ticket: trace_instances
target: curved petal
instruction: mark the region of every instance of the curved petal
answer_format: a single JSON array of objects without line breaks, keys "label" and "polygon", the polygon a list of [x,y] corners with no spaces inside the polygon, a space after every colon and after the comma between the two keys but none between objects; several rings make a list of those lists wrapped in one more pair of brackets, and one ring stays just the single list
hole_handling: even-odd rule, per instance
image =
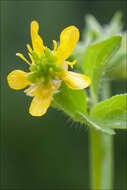
[{"label": "curved petal", "polygon": [[90,81],[89,77],[85,76],[85,75],[69,71],[65,71],[62,73],[60,78],[67,84],[69,88],[76,89],[82,89],[86,88],[90,85]]},{"label": "curved petal", "polygon": [[45,87],[40,87],[37,91],[35,96],[32,101],[29,109],[29,113],[33,116],[40,116],[44,115],[47,111],[48,107],[50,106],[51,102],[52,91],[51,88],[47,89],[43,88]]},{"label": "curved petal", "polygon": [[26,72],[19,70],[15,70],[13,71],[9,74],[7,78],[9,86],[13,89],[17,90],[22,89],[29,85],[31,83],[26,79],[27,73]]},{"label": "curved petal", "polygon": [[43,55],[44,51],[43,41],[41,37],[40,37],[38,33],[39,29],[39,25],[36,21],[32,21],[31,24],[31,38],[34,51],[40,56],[41,55]]},{"label": "curved petal", "polygon": [[79,30],[74,26],[70,26],[66,28],[61,32],[60,39],[60,45],[57,50],[56,49],[55,55],[58,56],[58,61],[55,63],[57,64],[64,61],[65,60],[70,56],[74,49],[77,42],[78,42],[79,38]]}]

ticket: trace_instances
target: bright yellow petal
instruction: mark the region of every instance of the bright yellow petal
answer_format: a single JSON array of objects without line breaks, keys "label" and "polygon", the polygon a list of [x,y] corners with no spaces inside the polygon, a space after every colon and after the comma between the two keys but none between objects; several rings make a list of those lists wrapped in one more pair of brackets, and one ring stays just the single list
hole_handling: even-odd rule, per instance
[{"label": "bright yellow petal", "polygon": [[23,56],[24,55],[20,53],[16,53],[16,56],[20,57],[20,58],[30,65],[31,63]]},{"label": "bright yellow petal", "polygon": [[51,103],[52,90],[50,89],[46,89],[45,91],[44,87],[41,87],[38,91],[38,92],[35,97],[34,97],[32,101],[29,109],[29,113],[33,116],[40,116],[44,115],[47,111],[47,110]]},{"label": "bright yellow petal", "polygon": [[26,79],[27,73],[26,72],[19,70],[15,70],[13,71],[9,74],[7,78],[9,86],[13,89],[17,90],[22,89],[29,85],[31,83]]},{"label": "bright yellow petal", "polygon": [[76,89],[82,89],[86,88],[90,85],[90,81],[89,77],[85,76],[85,75],[69,71],[65,71],[62,73],[60,78],[67,84],[69,88]]},{"label": "bright yellow petal", "polygon": [[40,37],[38,33],[39,29],[39,25],[36,21],[32,21],[31,24],[31,37],[33,48],[36,53],[41,56],[42,54],[43,56],[44,50],[43,41],[41,37]]},{"label": "bright yellow petal", "polygon": [[66,28],[62,31],[62,32],[60,36],[60,45],[55,53],[56,56],[58,56],[58,62],[57,60],[56,64],[59,64],[68,58],[72,53],[75,47],[75,46],[79,39],[79,30],[74,26],[70,26]]}]

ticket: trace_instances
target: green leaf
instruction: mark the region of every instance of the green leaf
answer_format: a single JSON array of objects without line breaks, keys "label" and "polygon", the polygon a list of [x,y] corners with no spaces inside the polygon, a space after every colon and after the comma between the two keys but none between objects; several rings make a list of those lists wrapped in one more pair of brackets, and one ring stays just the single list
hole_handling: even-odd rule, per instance
[{"label": "green leaf", "polygon": [[111,59],[109,63],[106,67],[106,75],[111,78],[126,79],[127,79],[127,52],[126,48],[127,44],[127,33],[124,33],[122,36],[122,41],[121,46],[116,55]]},{"label": "green leaf", "polygon": [[107,134],[114,134],[114,131],[105,127],[106,128],[101,127],[95,123],[89,118],[86,107],[86,95],[84,90],[73,90],[69,88],[64,84],[66,83],[62,83],[62,85],[60,89],[61,90],[54,94],[52,104],[53,107],[58,109],[62,111],[72,118],[75,121],[79,121],[77,122],[83,123],[98,130]]},{"label": "green leaf", "polygon": [[114,15],[109,24],[109,25],[106,26],[105,31],[107,34],[107,35],[111,36],[112,35],[116,35],[114,34],[118,33],[122,31],[122,27],[123,25],[121,19],[122,21],[122,12],[118,11],[114,14]]},{"label": "green leaf", "polygon": [[101,123],[97,124],[99,123],[95,123],[97,122],[91,118],[87,115],[77,111],[77,115],[79,119],[80,117],[80,122],[85,124],[88,125],[88,126],[93,128],[99,131],[109,135],[114,135],[115,133],[113,130],[105,126],[104,127]]},{"label": "green leaf", "polygon": [[84,42],[88,41],[91,42],[89,41],[94,41],[98,38],[101,37],[102,33],[103,35],[103,29],[99,23],[93,15],[89,14],[85,16],[85,21],[86,25],[85,29],[83,33],[83,41],[86,41]]},{"label": "green leaf", "polygon": [[76,121],[80,121],[78,117],[77,116],[77,111],[79,111],[85,114],[87,114],[86,101],[86,95],[84,90],[73,90],[67,87],[67,85],[63,82],[59,91],[55,93],[53,97],[52,106],[61,110],[64,112],[74,120]]},{"label": "green leaf", "polygon": [[111,57],[118,49],[120,45],[121,40],[121,36],[114,36],[105,40],[89,46],[88,47],[86,50],[84,61],[84,71],[86,75],[90,77],[91,81],[91,94],[94,101],[96,102],[97,98],[98,100],[99,87],[102,75],[104,71],[104,69],[106,65],[109,61]]},{"label": "green leaf", "polygon": [[127,94],[122,94],[124,95],[119,95],[113,96],[113,97],[99,103],[98,103],[91,109],[90,116],[93,121],[97,121],[95,122],[99,125],[100,124],[104,127],[116,129],[127,129]]}]

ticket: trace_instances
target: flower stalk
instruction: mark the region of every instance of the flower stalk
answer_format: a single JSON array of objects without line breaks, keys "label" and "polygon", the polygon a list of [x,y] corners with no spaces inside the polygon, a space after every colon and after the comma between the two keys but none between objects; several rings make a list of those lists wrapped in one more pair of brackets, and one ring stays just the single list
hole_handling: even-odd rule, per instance
[{"label": "flower stalk", "polygon": [[[90,178],[91,190],[96,189],[100,190],[111,189],[109,190],[113,189],[113,148],[113,136],[107,135],[104,134],[92,128],[91,128],[89,132],[89,136],[90,152]],[[110,86],[109,82],[106,81],[103,85],[102,96],[102,101],[110,96]]]}]

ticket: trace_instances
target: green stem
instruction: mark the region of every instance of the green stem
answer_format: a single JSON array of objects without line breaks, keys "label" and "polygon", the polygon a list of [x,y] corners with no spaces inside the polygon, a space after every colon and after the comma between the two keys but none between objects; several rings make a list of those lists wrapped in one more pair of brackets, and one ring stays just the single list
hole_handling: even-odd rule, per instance
[{"label": "green stem", "polygon": [[[113,187],[113,136],[106,135],[96,130],[91,128],[89,133],[90,137],[89,139],[90,141],[90,171],[91,189],[94,190],[106,190],[110,189],[111,190]],[[110,84],[108,83],[103,84],[102,100],[110,96]]]}]

